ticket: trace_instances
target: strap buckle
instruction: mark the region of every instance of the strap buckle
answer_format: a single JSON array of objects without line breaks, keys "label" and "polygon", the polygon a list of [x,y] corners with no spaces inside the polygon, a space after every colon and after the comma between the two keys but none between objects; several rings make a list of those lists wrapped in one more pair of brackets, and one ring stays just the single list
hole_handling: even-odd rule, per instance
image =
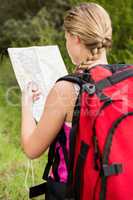
[{"label": "strap buckle", "polygon": [[87,91],[90,95],[93,95],[95,93],[96,89],[95,85],[91,83],[87,83],[83,85],[83,91]]},{"label": "strap buckle", "polygon": [[123,169],[122,164],[118,164],[116,163],[111,165],[105,164],[103,164],[102,167],[103,175],[107,177],[107,176],[116,175],[117,175],[123,172]]}]

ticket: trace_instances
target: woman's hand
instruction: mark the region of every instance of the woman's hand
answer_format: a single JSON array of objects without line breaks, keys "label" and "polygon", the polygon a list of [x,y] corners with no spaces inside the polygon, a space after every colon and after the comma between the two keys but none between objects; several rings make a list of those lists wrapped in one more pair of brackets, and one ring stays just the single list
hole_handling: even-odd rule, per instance
[{"label": "woman's hand", "polygon": [[28,83],[22,92],[22,106],[30,107],[31,109],[33,102],[34,102],[40,98],[41,92],[39,88],[35,82],[32,81]]},{"label": "woman's hand", "polygon": [[33,102],[39,99],[41,93],[39,88],[36,83],[32,82],[29,82],[22,92],[22,100],[21,98],[22,108],[21,126],[22,144],[22,145],[24,149],[26,148],[27,150],[29,144],[30,138],[37,126],[35,121],[33,117],[32,108]]}]

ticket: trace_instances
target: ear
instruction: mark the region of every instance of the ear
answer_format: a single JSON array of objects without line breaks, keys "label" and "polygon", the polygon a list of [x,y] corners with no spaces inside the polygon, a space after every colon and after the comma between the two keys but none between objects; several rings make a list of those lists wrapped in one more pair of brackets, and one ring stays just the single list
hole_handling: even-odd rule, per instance
[{"label": "ear", "polygon": [[79,36],[75,35],[74,38],[75,36],[75,42],[78,44],[82,43],[81,42],[81,40]]}]

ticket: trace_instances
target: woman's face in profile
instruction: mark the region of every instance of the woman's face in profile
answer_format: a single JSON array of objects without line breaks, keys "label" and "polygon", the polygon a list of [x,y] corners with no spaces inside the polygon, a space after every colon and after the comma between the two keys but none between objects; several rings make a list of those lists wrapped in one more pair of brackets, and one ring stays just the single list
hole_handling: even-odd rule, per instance
[{"label": "woman's face in profile", "polygon": [[73,64],[78,64],[79,62],[79,58],[80,44],[78,37],[75,35],[73,35],[66,31],[65,34],[66,42],[66,46],[68,54],[71,59]]}]

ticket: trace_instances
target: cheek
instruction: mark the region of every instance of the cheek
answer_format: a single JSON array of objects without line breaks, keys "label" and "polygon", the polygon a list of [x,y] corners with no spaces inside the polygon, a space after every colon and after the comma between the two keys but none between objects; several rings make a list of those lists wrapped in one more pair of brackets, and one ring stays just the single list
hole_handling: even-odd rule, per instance
[{"label": "cheek", "polygon": [[67,40],[66,42],[66,46],[69,57],[70,57],[73,64],[77,64],[78,62],[78,48],[75,43],[72,42],[74,41],[71,41]]},{"label": "cheek", "polygon": [[70,48],[71,46],[70,47],[70,42],[66,41],[66,47],[69,55],[70,57],[70,52],[71,52]]},{"label": "cheek", "polygon": [[75,52],[74,48],[74,44],[73,46],[72,42],[67,41],[66,43],[66,47],[69,55],[71,58],[74,56],[74,50]]}]

